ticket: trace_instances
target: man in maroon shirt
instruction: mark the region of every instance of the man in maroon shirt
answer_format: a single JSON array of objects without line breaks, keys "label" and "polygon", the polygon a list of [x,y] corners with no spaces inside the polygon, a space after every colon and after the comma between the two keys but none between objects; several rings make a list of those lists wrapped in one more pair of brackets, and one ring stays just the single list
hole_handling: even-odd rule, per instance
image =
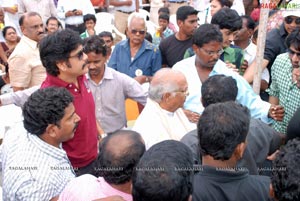
[{"label": "man in maroon shirt", "polygon": [[52,86],[63,87],[67,89],[74,97],[74,104],[77,114],[80,116],[81,120],[77,128],[73,139],[63,143],[63,148],[65,149],[77,175],[88,173],[93,174],[95,170],[94,165],[95,160],[98,154],[98,134],[102,133],[100,126],[97,125],[95,114],[95,106],[92,94],[88,87],[85,75],[88,71],[87,65],[87,55],[83,52],[82,41],[78,34],[72,30],[66,29],[48,36],[41,41],[40,46],[40,55],[42,62],[45,67],[47,72],[47,76],[41,87],[44,88]]}]

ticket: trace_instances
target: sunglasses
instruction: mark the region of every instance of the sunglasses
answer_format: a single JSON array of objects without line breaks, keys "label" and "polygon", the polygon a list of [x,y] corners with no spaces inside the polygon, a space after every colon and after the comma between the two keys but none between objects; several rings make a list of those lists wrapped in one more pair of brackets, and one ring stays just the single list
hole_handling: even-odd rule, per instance
[{"label": "sunglasses", "polygon": [[300,52],[296,52],[290,49],[288,49],[288,53],[293,56],[294,55],[296,54],[297,57],[300,58]]},{"label": "sunglasses", "polygon": [[296,18],[289,16],[284,19],[287,25],[288,24],[292,24],[290,23],[294,22],[298,25],[300,25],[300,18],[298,17]]},{"label": "sunglasses", "polygon": [[132,32],[131,33],[136,35],[138,33],[141,35],[143,35],[147,32],[144,30],[139,30],[139,31],[134,29],[130,31]]},{"label": "sunglasses", "polygon": [[69,58],[73,58],[76,57],[80,60],[84,59],[83,58],[84,53],[84,49],[81,49],[76,55],[70,56],[69,57]]}]

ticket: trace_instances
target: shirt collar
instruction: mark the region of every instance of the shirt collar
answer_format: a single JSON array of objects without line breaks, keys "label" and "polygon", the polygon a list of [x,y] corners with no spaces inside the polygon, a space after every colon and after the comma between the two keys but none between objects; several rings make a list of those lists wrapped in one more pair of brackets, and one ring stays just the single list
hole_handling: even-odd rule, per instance
[{"label": "shirt collar", "polygon": [[286,31],[284,26],[285,22],[283,22],[279,28],[279,32],[282,37],[283,37],[288,35],[288,32]]},{"label": "shirt collar", "polygon": [[35,41],[31,39],[24,35],[23,35],[21,39],[21,40],[27,44],[33,49],[38,49],[38,42]]},{"label": "shirt collar", "polygon": [[[61,148],[58,148],[51,145],[47,143],[41,139],[37,136],[33,134],[27,133],[29,141],[30,141],[39,149],[43,152],[50,156],[59,160],[65,158],[66,158],[66,152]],[[61,147],[61,145],[59,146]]]}]

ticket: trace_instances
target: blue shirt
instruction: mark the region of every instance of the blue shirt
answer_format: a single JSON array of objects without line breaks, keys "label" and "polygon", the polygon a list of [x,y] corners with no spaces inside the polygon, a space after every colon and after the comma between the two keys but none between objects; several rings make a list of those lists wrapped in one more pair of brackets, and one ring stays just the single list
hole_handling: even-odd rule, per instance
[{"label": "blue shirt", "polygon": [[[236,100],[243,105],[247,107],[250,111],[253,118],[260,119],[268,124],[271,120],[268,118],[268,114],[270,106],[270,103],[261,100],[260,95],[255,94],[253,90],[246,80],[237,73],[227,68],[225,63],[220,60],[219,59],[210,73],[209,76],[217,75],[222,74],[228,76],[230,76],[237,81],[238,93]],[[203,112],[204,108],[201,102],[201,90],[202,84],[200,80],[196,69],[195,62],[195,56],[182,60],[175,65],[174,64],[173,68],[182,72],[186,77],[188,83],[189,91],[189,97],[188,95],[184,104],[184,108],[200,114]]]},{"label": "blue shirt", "polygon": [[161,67],[161,55],[159,49],[145,39],[132,61],[131,57],[129,41],[128,39],[118,43],[115,47],[108,64],[108,66],[133,78],[139,75],[153,76]]}]

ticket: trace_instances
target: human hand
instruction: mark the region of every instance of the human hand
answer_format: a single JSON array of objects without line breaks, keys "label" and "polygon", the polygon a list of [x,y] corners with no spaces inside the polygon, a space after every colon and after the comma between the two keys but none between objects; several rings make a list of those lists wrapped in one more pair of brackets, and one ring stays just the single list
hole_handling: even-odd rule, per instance
[{"label": "human hand", "polygon": [[238,72],[238,68],[237,70],[236,65],[233,64],[228,61],[225,62],[226,66],[226,67],[235,72]]},{"label": "human hand", "polygon": [[194,123],[198,123],[200,116],[198,113],[192,112],[193,111],[183,109],[183,110],[185,114],[189,120],[190,122]]},{"label": "human hand", "polygon": [[131,6],[132,4],[132,0],[128,0],[124,3],[127,3],[124,5]]},{"label": "human hand", "polygon": [[271,106],[268,113],[269,117],[270,117],[277,121],[282,121],[284,116],[284,107],[280,105],[271,105]]},{"label": "human hand", "polygon": [[293,84],[294,82],[299,89],[300,87],[300,69],[298,68],[293,68],[292,73],[292,78]]}]

